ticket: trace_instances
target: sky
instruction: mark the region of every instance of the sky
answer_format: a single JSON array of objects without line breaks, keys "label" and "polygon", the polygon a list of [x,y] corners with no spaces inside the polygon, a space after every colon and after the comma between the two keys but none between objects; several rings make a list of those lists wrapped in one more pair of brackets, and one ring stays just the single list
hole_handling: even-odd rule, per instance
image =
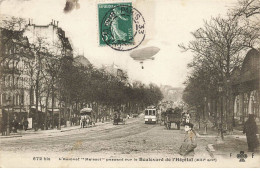
[{"label": "sky", "polygon": [[[63,10],[65,6],[66,0],[0,0],[0,14],[8,15],[27,19],[32,18],[34,24],[42,25],[46,25],[50,23],[52,19],[59,21],[59,26],[65,31],[67,36],[72,44],[74,49],[77,54],[84,54],[93,65],[97,67],[104,65],[110,65],[114,63],[127,72],[130,80],[139,80],[146,84],[153,83],[159,85],[170,85],[174,87],[184,87],[183,83],[186,79],[189,72],[187,64],[192,61],[193,56],[191,52],[182,52],[178,45],[182,43],[186,45],[193,39],[191,33],[203,26],[203,21],[219,15],[224,16],[228,9],[236,5],[237,0],[145,0],[78,0],[79,8],[65,14]],[[130,51],[124,52],[116,51],[107,46],[99,46],[98,37],[99,37],[98,26],[98,10],[97,5],[100,3],[116,3],[118,2],[132,2],[132,4],[143,16],[146,22],[145,27],[146,34],[145,39],[137,49],[152,46],[160,47],[160,51],[154,56],[154,60],[144,62],[144,69],[142,69],[140,63],[133,60],[130,56]]]}]

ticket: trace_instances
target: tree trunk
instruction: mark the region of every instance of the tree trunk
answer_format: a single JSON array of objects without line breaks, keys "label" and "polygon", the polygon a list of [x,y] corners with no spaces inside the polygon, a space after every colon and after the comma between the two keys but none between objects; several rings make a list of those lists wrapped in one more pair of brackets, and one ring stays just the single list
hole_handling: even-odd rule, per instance
[{"label": "tree trunk", "polygon": [[65,104],[64,115],[65,123],[65,127],[69,126],[67,125],[68,117],[68,112],[67,108],[68,102],[66,99]]},{"label": "tree trunk", "polygon": [[46,109],[45,113],[44,126],[44,130],[48,129],[47,121],[48,109],[48,105],[49,93],[49,89],[48,87],[47,94],[45,103]]},{"label": "tree trunk", "polygon": [[214,107],[215,105],[214,110],[214,124],[216,127],[217,129],[218,125],[218,121],[217,117],[218,109],[218,101],[219,100],[215,99],[215,103]]},{"label": "tree trunk", "polygon": [[[52,112],[51,113],[52,116],[51,117],[52,119],[51,120],[52,121],[52,129],[54,129],[54,100],[56,100],[54,99],[55,97],[54,97],[54,85],[52,84]],[[53,82],[52,82],[53,83]]]},{"label": "tree trunk", "polygon": [[29,89],[30,93],[29,91],[30,95],[29,98],[30,98],[29,102],[30,100],[29,109],[29,113],[27,118],[31,117],[31,108],[33,104],[33,86],[30,86],[30,91]]},{"label": "tree trunk", "polygon": [[56,129],[61,130],[61,103],[59,101],[59,113],[58,124],[58,128]]},{"label": "tree trunk", "polygon": [[35,93],[36,97],[36,101],[35,108],[36,108],[35,112],[36,110],[35,115],[35,125],[34,123],[35,127],[35,131],[37,131],[39,127],[39,122],[38,113],[39,99],[39,76],[40,72],[38,71],[37,71],[36,82]]}]

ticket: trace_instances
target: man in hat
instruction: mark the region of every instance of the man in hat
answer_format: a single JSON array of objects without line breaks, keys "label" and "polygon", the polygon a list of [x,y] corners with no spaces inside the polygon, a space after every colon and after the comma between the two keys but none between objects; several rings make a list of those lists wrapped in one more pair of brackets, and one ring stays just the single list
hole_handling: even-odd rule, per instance
[{"label": "man in hat", "polygon": [[194,150],[197,146],[196,138],[196,134],[194,130],[193,129],[193,124],[191,123],[185,123],[184,126],[185,126],[184,129],[186,133],[184,139],[184,140],[180,148],[179,154],[183,156],[194,156]]},{"label": "man in hat", "polygon": [[259,146],[259,142],[256,134],[258,133],[258,129],[255,121],[255,115],[251,114],[250,113],[248,119],[245,123],[244,126],[243,133],[246,134],[248,146],[248,151],[250,152],[254,152],[257,147]]}]

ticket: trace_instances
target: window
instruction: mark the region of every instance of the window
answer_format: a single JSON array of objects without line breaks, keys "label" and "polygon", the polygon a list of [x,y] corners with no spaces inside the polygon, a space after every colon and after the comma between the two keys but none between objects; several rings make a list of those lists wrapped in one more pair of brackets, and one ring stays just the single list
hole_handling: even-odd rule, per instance
[{"label": "window", "polygon": [[19,97],[21,97],[20,102],[22,104],[24,104],[24,94],[23,94]]},{"label": "window", "polygon": [[148,110],[145,110],[145,115],[149,115]]},{"label": "window", "polygon": [[260,104],[259,97],[259,92],[256,90],[255,90],[251,92],[251,95],[252,99],[251,97],[252,101],[252,112],[256,117],[260,117],[259,114],[260,116],[259,111],[259,102]]},{"label": "window", "polygon": [[16,87],[20,88],[18,87],[20,87],[19,82],[19,77],[17,77],[16,80]]},{"label": "window", "polygon": [[19,105],[19,96],[20,95],[16,94],[15,99],[15,104],[16,106]]},{"label": "window", "polygon": [[7,85],[5,85],[10,87],[11,85],[11,77],[9,76],[7,76]]},{"label": "window", "polygon": [[23,87],[23,80],[24,80],[22,76],[19,80],[19,86],[20,88]]},{"label": "window", "polygon": [[2,82],[4,86],[6,86],[5,77],[4,75],[2,78]]},{"label": "window", "polygon": [[2,104],[5,105],[6,105],[6,100],[7,98],[5,93],[3,94],[2,95]]}]

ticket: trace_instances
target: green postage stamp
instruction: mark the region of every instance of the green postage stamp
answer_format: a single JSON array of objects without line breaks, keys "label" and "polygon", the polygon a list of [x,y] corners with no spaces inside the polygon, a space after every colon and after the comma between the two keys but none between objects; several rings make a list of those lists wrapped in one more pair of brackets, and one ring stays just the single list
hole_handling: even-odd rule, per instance
[{"label": "green postage stamp", "polygon": [[98,11],[99,33],[99,46],[109,45],[112,49],[120,51],[127,51],[137,47],[144,39],[145,35],[144,28],[145,22],[140,12],[132,7],[132,3],[128,3],[98,4]]}]

